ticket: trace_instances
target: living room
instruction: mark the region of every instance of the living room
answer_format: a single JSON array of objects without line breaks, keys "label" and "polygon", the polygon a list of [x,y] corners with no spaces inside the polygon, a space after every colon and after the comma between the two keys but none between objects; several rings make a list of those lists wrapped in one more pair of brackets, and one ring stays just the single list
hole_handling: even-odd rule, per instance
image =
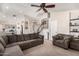
[{"label": "living room", "polygon": [[79,51],[78,53],[79,47],[79,41],[78,43],[79,35],[79,26],[78,28],[79,24],[78,25],[79,21],[79,13],[78,15],[79,11],[79,3],[0,3],[0,48],[1,46],[0,51],[0,55],[3,56],[79,56]]}]

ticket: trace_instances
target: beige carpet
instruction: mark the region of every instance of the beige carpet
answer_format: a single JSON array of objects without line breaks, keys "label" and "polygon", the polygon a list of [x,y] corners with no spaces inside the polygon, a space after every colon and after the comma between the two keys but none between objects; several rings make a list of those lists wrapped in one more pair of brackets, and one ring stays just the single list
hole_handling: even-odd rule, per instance
[{"label": "beige carpet", "polygon": [[31,48],[24,51],[23,51],[26,56],[79,56],[79,51],[71,50],[72,49],[66,50],[65,49],[52,45],[52,41],[50,40],[44,40],[44,44]]}]

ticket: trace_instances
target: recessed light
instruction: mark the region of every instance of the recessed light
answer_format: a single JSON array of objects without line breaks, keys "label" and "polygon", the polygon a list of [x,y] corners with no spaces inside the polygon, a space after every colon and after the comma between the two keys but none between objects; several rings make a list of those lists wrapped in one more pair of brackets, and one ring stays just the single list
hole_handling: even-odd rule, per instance
[{"label": "recessed light", "polygon": [[5,18],[7,16],[3,15],[2,17]]},{"label": "recessed light", "polygon": [[19,13],[23,13],[23,11],[19,11]]},{"label": "recessed light", "polygon": [[4,8],[9,9],[9,7],[7,6]]},{"label": "recessed light", "polygon": [[14,19],[17,19],[15,16]]}]

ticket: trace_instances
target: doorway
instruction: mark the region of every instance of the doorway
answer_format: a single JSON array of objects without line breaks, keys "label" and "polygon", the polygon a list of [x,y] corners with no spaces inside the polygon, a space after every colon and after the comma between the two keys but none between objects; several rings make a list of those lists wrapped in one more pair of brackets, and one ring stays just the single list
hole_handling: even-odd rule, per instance
[{"label": "doorway", "polygon": [[50,20],[49,23],[49,40],[53,40],[52,37],[53,36],[57,34],[57,20]]}]

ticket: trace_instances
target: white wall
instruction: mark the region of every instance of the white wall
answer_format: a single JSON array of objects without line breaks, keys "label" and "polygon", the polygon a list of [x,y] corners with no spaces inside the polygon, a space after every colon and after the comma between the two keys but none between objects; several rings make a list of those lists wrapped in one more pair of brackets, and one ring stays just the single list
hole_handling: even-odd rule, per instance
[{"label": "white wall", "polygon": [[0,31],[1,33],[3,26],[2,28],[2,24],[0,24]]},{"label": "white wall", "polygon": [[[68,10],[70,11],[65,11],[55,12],[51,12],[51,23],[52,21],[52,20],[56,20],[57,22],[57,33],[70,34],[77,36],[79,35],[79,33],[70,33],[69,31],[69,27],[70,15],[71,12],[71,19],[79,18],[79,10]],[[51,31],[49,32],[52,32],[52,37],[54,33],[55,34],[56,31],[53,30],[54,27],[52,25],[54,24],[54,22],[51,26],[53,27],[51,27]],[[54,31],[54,32],[53,33],[53,31]]]},{"label": "white wall", "polygon": [[57,33],[69,34],[69,12],[65,11],[63,12],[53,12],[52,20],[56,20],[57,22]]},{"label": "white wall", "polygon": [[49,39],[52,40],[52,36],[56,35],[58,33],[69,34],[69,11],[61,11],[59,12],[51,12],[51,16],[49,20]]}]

